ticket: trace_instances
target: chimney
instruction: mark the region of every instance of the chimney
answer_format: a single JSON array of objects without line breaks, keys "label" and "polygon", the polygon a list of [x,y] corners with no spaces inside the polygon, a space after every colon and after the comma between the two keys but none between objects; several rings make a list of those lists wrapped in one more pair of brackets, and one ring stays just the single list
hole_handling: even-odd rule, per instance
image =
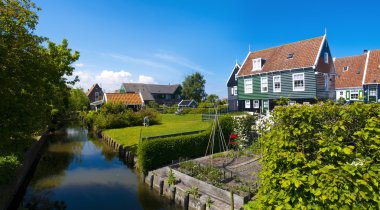
[{"label": "chimney", "polygon": [[363,51],[364,54],[367,54],[368,52],[367,48],[366,50],[365,48]]}]

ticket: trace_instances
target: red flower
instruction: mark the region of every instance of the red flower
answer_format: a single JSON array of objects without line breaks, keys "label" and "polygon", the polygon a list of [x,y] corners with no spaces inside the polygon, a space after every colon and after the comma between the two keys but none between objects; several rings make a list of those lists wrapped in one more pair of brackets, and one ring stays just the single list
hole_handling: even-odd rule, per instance
[{"label": "red flower", "polygon": [[236,145],[238,143],[236,142],[230,142],[227,144],[232,145]]},{"label": "red flower", "polygon": [[230,134],[230,139],[235,139],[239,136],[237,134],[233,133],[234,134]]}]

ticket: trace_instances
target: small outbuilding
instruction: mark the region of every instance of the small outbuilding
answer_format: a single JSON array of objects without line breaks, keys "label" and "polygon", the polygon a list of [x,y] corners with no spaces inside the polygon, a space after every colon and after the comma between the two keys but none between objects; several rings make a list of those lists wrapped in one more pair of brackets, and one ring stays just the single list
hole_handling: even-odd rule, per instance
[{"label": "small outbuilding", "polygon": [[193,100],[182,100],[178,105],[179,108],[189,107],[190,108],[197,108],[198,104]]}]

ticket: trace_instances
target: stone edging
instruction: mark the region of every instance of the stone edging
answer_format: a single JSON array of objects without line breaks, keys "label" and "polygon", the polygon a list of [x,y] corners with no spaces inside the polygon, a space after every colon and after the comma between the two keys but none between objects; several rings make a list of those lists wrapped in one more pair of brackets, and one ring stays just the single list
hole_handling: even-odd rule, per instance
[{"label": "stone edging", "polygon": [[20,167],[16,171],[14,176],[11,180],[10,183],[0,190],[0,210],[17,209],[17,208],[21,201],[22,197],[21,195],[25,192],[27,186],[38,163],[41,156],[42,149],[48,140],[49,134],[48,132],[45,132],[33,146],[26,152],[25,156],[24,161]]},{"label": "stone edging", "polygon": [[122,147],[124,146],[118,143],[110,137],[101,132],[100,131],[99,135],[102,140],[108,145],[116,151],[118,151],[118,153],[119,157],[123,159],[128,165],[133,166],[137,163],[137,156],[127,147]]}]

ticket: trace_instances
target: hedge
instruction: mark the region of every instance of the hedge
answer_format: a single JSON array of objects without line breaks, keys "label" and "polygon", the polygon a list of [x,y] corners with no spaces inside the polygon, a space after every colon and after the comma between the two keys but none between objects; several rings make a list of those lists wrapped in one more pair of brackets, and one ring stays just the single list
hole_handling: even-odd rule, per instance
[{"label": "hedge", "polygon": [[[207,129],[207,130],[201,133],[192,135],[164,138],[144,141],[139,144],[137,152],[138,158],[138,165],[145,174],[146,172],[163,166],[169,164],[174,160],[178,160],[180,158],[192,158],[199,157],[205,155],[207,146],[210,136],[211,129]],[[220,117],[219,121],[223,131],[225,141],[228,141],[228,137],[233,131],[233,120],[231,116],[227,115],[224,115]],[[219,152],[219,140],[216,134],[215,140],[214,153]],[[220,132],[217,129],[216,132]]]},{"label": "hedge", "polygon": [[173,159],[174,160],[178,160],[180,157],[185,158],[185,157],[190,158],[197,157],[201,156],[205,154],[208,141],[210,134],[210,130],[207,130],[199,134],[158,139],[144,141],[139,144],[137,152],[138,158],[138,166],[145,174],[149,171],[171,163]]},{"label": "hedge", "polygon": [[362,104],[358,103],[343,106],[329,102],[312,105],[297,105],[275,108],[270,129],[260,138],[263,145],[263,169],[260,175],[261,179],[260,188],[255,200],[246,205],[244,209],[379,209],[380,205],[380,104]]}]

